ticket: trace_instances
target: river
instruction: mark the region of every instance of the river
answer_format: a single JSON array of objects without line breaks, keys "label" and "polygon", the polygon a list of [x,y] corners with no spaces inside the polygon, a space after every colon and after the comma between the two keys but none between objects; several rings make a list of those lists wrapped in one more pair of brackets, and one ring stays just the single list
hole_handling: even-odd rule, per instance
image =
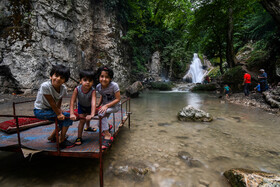
[{"label": "river", "polygon": [[[139,187],[148,186],[162,187],[185,186],[208,186],[217,187],[229,186],[222,174],[227,170],[233,168],[245,168],[275,173],[279,173],[280,169],[280,127],[279,123],[280,117],[258,109],[254,109],[228,103],[217,98],[218,95],[186,92],[163,92],[149,91],[141,94],[139,98],[133,99],[131,103],[132,110],[131,129],[125,126],[117,137],[111,150],[106,153],[104,160],[104,178],[105,186]],[[99,186],[98,176],[99,166],[98,160],[93,159],[49,157],[35,154],[30,161],[22,158],[15,153],[0,152],[0,186]],[[176,117],[177,112],[188,104],[209,112],[214,116],[214,121],[210,123],[179,122]],[[136,174],[130,171],[131,168],[138,168],[143,175]],[[1,104],[1,112],[5,109],[6,105]]]}]

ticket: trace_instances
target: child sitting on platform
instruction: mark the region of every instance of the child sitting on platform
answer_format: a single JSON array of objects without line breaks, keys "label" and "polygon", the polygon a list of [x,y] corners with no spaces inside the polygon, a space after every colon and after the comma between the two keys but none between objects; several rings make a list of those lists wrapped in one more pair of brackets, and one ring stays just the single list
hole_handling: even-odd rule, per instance
[{"label": "child sitting on platform", "polygon": [[82,136],[84,124],[86,123],[86,126],[85,131],[95,131],[97,130],[91,127],[90,126],[90,120],[94,117],[95,113],[96,103],[96,92],[94,86],[93,88],[94,78],[94,72],[90,70],[83,70],[79,72],[80,80],[80,85],[76,87],[73,93],[70,103],[70,119],[72,120],[76,120],[76,117],[74,113],[74,104],[76,100],[77,97],[78,99],[78,112],[80,119],[80,121],[78,127],[78,136],[75,142],[76,145],[81,145],[82,143]]},{"label": "child sitting on platform", "polygon": [[[70,76],[70,69],[62,65],[53,65],[50,74],[50,80],[47,81],[41,84],[39,91],[38,91],[36,100],[34,106],[34,115],[39,119],[47,119],[53,121],[57,116],[59,128],[59,132],[61,131],[59,140],[59,144],[60,148],[69,148],[74,146],[74,144],[65,139],[68,128],[72,125],[73,121],[69,119],[65,119],[65,117],[69,117],[69,113],[63,112],[62,113],[61,106],[63,96],[67,95],[67,89],[64,83],[67,82]],[[52,134],[47,139],[55,143],[56,139],[56,133],[55,128]]]},{"label": "child sitting on platform", "polygon": [[100,94],[101,95],[98,106],[100,106],[98,113],[99,116],[103,117],[102,120],[102,130],[104,133],[104,138],[102,142],[102,149],[104,149],[108,148],[111,144],[113,139],[109,131],[108,118],[109,117],[111,113],[116,113],[119,109],[120,111],[120,101],[121,99],[119,87],[117,83],[112,81],[114,75],[113,70],[112,70],[105,66],[98,69],[97,73],[99,78],[99,82],[101,82],[97,85],[96,89]]}]

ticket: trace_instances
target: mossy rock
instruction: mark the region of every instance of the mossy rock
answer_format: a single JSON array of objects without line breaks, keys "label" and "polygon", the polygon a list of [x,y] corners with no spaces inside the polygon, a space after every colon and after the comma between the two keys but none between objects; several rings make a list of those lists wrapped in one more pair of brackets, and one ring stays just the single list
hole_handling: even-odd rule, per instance
[{"label": "mossy rock", "polygon": [[228,70],[222,77],[222,82],[229,85],[230,86],[232,90],[241,90],[239,89],[243,87],[239,86],[243,83],[243,79],[245,71],[243,70],[241,66],[238,66]]},{"label": "mossy rock", "polygon": [[150,85],[152,86],[149,88],[158,90],[163,91],[168,91],[172,90],[173,84],[170,82],[152,82]]},{"label": "mossy rock", "polygon": [[240,168],[234,168],[224,172],[224,176],[225,176],[232,187],[238,187],[257,186],[279,186],[280,184],[279,179],[279,175],[271,173],[267,173],[262,171],[258,171]]},{"label": "mossy rock", "polygon": [[217,85],[213,83],[208,83],[210,84],[199,84],[192,88],[192,91],[213,91],[217,90]]}]

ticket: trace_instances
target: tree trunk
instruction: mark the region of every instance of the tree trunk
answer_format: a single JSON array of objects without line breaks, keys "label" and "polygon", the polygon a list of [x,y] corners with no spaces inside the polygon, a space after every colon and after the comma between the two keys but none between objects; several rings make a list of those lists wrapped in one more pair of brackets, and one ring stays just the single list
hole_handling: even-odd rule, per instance
[{"label": "tree trunk", "polygon": [[223,62],[222,57],[223,56],[219,55],[220,61],[219,66],[221,74],[224,74],[223,67],[222,68]]},{"label": "tree trunk", "polygon": [[174,62],[173,57],[170,62],[170,63],[169,71],[168,76],[169,81],[172,77],[173,67],[173,60]]},{"label": "tree trunk", "polygon": [[227,44],[226,57],[228,65],[231,68],[235,66],[237,64],[234,51],[233,42],[233,10],[232,5],[233,1],[230,1],[229,5],[228,14],[228,22],[227,39]]},{"label": "tree trunk", "polygon": [[222,45],[223,44],[219,43],[219,55],[220,61],[219,66],[221,74],[224,74],[223,67],[223,60],[222,49]]},{"label": "tree trunk", "polygon": [[276,22],[279,28],[280,28],[280,1],[278,0],[261,0],[261,2],[260,2],[265,9],[269,12]]}]

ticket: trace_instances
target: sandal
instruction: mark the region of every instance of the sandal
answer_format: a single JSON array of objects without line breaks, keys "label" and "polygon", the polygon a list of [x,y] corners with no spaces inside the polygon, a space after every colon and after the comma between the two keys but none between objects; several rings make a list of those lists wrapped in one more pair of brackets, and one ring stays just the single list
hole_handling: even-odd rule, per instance
[{"label": "sandal", "polygon": [[107,149],[111,146],[112,140],[108,139],[107,141],[107,139],[103,139],[102,144],[102,150]]},{"label": "sandal", "polygon": [[113,127],[110,123],[109,126],[109,132]]},{"label": "sandal", "polygon": [[82,138],[77,138],[75,142],[75,145],[81,145],[82,143]]},{"label": "sandal", "polygon": [[59,144],[59,146],[61,149],[74,147],[75,145],[75,144],[67,140],[64,141]]},{"label": "sandal", "polygon": [[84,128],[84,131],[90,131],[94,132],[98,131],[94,128],[90,127],[86,128]]}]

